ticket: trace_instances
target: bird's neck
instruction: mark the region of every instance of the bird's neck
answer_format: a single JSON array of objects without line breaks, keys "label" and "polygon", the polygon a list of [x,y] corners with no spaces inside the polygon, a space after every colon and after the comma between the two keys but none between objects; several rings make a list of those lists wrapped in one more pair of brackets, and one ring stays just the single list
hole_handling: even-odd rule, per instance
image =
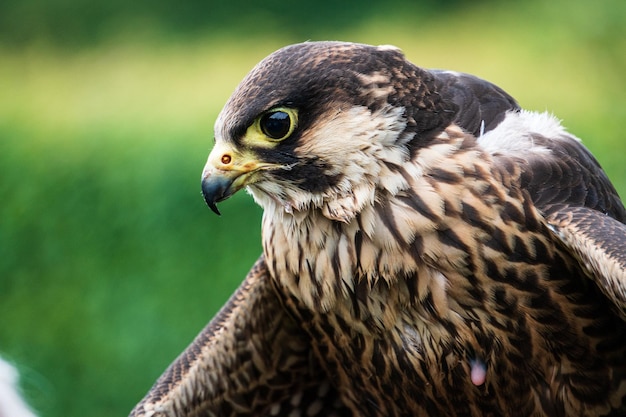
[{"label": "bird's neck", "polygon": [[[443,166],[450,176],[462,176],[464,164],[480,164],[480,155],[461,149],[463,134],[455,131],[459,140],[446,139],[415,155],[412,159],[389,175],[397,176],[388,180],[398,184],[391,193],[388,188],[380,187],[375,201],[365,206],[349,221],[339,221],[328,218],[322,209],[316,208],[288,213],[279,204],[270,204],[265,207],[263,222],[263,245],[270,272],[284,290],[302,303],[306,308],[323,313],[342,308],[352,309],[351,314],[358,314],[358,303],[376,303],[377,298],[385,302],[409,303],[413,290],[408,287],[407,281],[419,279],[433,295],[439,286],[445,292],[445,284],[438,269],[432,268],[432,257],[458,268],[463,255],[456,251],[445,251],[437,237],[438,230],[445,226],[447,208],[459,205],[460,196],[454,187],[433,179],[428,173],[435,172],[444,175]],[[451,162],[455,153],[461,153],[458,167]],[[376,306],[368,305],[367,311],[376,310]]]}]

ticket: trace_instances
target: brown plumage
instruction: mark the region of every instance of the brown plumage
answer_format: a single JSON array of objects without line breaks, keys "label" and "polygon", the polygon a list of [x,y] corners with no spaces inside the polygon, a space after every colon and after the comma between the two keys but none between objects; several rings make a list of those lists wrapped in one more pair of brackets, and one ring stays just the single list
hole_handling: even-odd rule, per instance
[{"label": "brown plumage", "polygon": [[217,212],[216,204],[245,186],[263,208],[263,255],[222,311],[160,378],[131,416],[621,416],[626,414],[626,212],[616,192],[593,156],[550,115],[523,111],[503,90],[470,75],[419,69],[394,48],[329,42],[300,44],[281,49],[261,62],[241,83],[216,121],[216,143],[203,173],[203,191],[208,205]]}]

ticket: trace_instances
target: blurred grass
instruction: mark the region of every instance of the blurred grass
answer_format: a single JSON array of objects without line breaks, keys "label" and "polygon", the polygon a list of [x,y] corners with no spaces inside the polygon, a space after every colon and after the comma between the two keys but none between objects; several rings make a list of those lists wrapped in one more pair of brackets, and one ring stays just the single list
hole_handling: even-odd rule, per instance
[{"label": "blurred grass", "polygon": [[[211,127],[219,110],[243,75],[261,58],[284,44],[306,40],[306,36],[275,28],[256,38],[206,33],[199,37],[135,37],[127,30],[92,47],[69,48],[41,40],[16,48],[0,39],[0,345],[0,352],[19,363],[27,395],[42,416],[124,416],[165,368],[222,305],[260,253],[260,211],[247,195],[239,194],[219,207],[224,215],[219,219],[206,209],[200,195],[199,176],[212,142]],[[402,13],[366,18],[312,37],[401,46],[410,60],[422,66],[467,71],[495,82],[516,97],[525,108],[552,111],[593,150],[622,195],[626,195],[626,146],[620,125],[626,118],[625,2],[618,1],[596,2],[529,2],[503,5],[485,2],[451,8],[439,17],[425,20],[417,6]]]}]

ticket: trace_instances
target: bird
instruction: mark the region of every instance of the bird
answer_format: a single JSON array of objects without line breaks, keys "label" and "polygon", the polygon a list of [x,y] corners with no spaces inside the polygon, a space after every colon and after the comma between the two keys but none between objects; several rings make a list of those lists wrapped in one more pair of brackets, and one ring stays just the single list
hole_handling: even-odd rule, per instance
[{"label": "bird", "polygon": [[325,41],[287,45],[260,61],[239,84],[215,121],[215,142],[202,173],[202,194],[209,208],[220,215],[217,204],[244,188],[263,209],[262,228],[263,252],[232,297],[132,410],[131,416],[521,416],[626,416],[626,211],[614,186],[591,152],[550,113],[526,110],[500,87],[469,74],[422,68],[410,62],[398,47]]}]

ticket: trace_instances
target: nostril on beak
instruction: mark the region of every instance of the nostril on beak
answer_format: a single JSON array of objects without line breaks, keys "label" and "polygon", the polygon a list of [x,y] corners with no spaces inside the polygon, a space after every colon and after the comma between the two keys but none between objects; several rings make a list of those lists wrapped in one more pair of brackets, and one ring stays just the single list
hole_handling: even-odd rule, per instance
[{"label": "nostril on beak", "polygon": [[227,154],[223,154],[220,160],[223,165],[227,165],[231,163],[232,162],[232,158],[231,155]]}]

